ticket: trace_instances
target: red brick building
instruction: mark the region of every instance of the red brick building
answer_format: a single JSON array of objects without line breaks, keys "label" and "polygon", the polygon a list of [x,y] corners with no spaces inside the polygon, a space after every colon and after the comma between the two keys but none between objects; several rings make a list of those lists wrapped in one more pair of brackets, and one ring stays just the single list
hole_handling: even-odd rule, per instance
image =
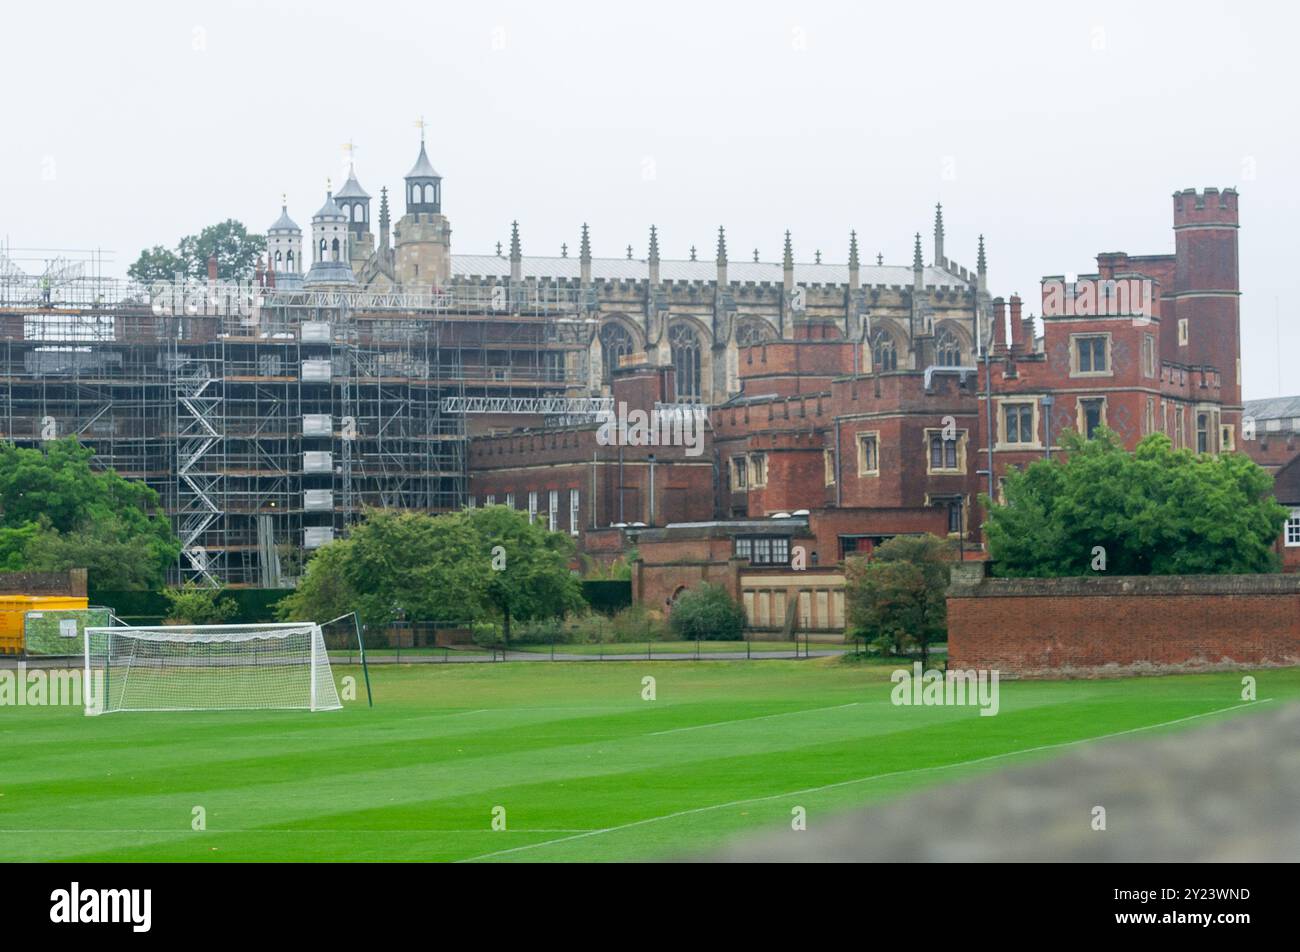
[{"label": "red brick building", "polygon": [[[665,608],[683,589],[704,579],[722,583],[744,601],[756,630],[842,629],[842,560],[896,534],[930,532],[953,537],[968,558],[983,558],[978,494],[998,485],[1007,470],[1059,450],[1061,431],[1108,426],[1130,447],[1151,432],[1167,433],[1176,445],[1210,453],[1238,449],[1242,434],[1236,191],[1175,192],[1173,204],[1174,252],[1156,255],[1098,254],[1096,272],[1071,279],[1051,275],[1042,279],[1041,335],[1019,297],[988,298],[982,240],[976,274],[956,269],[966,288],[927,284],[917,237],[912,287],[892,286],[878,315],[857,287],[843,291],[862,305],[837,318],[829,309],[793,314],[784,336],[750,335],[719,363],[718,377],[735,380],[736,391],[709,406],[702,443],[692,455],[680,446],[612,446],[601,442],[597,423],[475,438],[468,453],[474,501],[512,504],[575,534],[586,554],[605,560],[635,546],[634,586],[638,599]],[[606,366],[614,403],[648,411],[684,399],[673,351],[649,349]],[[943,268],[943,224],[936,216],[935,257]],[[814,285],[819,300],[831,302],[830,288]],[[795,290],[787,251],[787,294]]]}]

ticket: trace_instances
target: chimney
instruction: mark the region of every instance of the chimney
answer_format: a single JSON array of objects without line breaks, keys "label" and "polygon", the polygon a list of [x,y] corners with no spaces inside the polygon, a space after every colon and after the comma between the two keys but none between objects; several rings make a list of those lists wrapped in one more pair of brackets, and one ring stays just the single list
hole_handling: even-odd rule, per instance
[{"label": "chimney", "polygon": [[207,264],[208,272],[208,281],[214,285],[218,280],[218,261],[216,255],[214,254],[209,256]]},{"label": "chimney", "polygon": [[1024,327],[1022,319],[1022,302],[1018,294],[1013,294],[1010,298],[1010,317],[1011,349],[1013,353],[1024,352]]},{"label": "chimney", "polygon": [[994,354],[1004,351],[1005,347],[1006,321],[1006,303],[1000,296],[992,300],[992,340],[990,352]]}]

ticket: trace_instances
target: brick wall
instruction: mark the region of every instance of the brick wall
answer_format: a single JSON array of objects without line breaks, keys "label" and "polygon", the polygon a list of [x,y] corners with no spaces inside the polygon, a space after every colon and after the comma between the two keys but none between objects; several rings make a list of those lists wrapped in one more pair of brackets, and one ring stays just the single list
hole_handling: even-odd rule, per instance
[{"label": "brick wall", "polygon": [[998,669],[1005,676],[1040,677],[1101,677],[1300,664],[1300,577],[1283,575],[960,580],[956,575],[948,594],[949,663],[952,667]]},{"label": "brick wall", "polygon": [[0,594],[53,595],[64,595],[84,597],[87,595],[87,569],[72,569],[65,572],[0,572]]}]

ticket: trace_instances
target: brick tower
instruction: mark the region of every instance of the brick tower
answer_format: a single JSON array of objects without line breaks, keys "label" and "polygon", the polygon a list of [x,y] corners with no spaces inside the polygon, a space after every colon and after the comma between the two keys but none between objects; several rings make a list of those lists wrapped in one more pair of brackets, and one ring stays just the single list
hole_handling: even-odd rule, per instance
[{"label": "brick tower", "polygon": [[1178,361],[1193,366],[1212,366],[1220,372],[1224,423],[1237,427],[1241,412],[1240,301],[1238,258],[1238,193],[1233,189],[1206,188],[1202,194],[1190,189],[1174,193],[1175,267],[1173,294],[1174,318],[1162,327],[1164,353],[1177,356]]}]

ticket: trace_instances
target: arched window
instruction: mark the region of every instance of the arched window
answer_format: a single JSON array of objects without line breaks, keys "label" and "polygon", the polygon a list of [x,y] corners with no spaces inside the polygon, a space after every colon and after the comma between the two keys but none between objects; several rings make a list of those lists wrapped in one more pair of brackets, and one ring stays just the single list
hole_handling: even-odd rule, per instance
[{"label": "arched window", "polygon": [[741,347],[751,346],[772,339],[774,335],[763,321],[747,321],[738,325],[736,332],[737,345]]},{"label": "arched window", "polygon": [[600,332],[600,339],[602,347],[602,382],[608,384],[619,365],[619,358],[630,355],[633,351],[634,343],[631,334],[621,323],[612,322],[605,325]]},{"label": "arched window", "polygon": [[282,252],[277,250],[275,254],[275,260],[274,269],[277,273],[283,270]]},{"label": "arched window", "polygon": [[292,249],[287,253],[286,260],[287,268],[285,269],[289,272],[295,272],[294,255]]},{"label": "arched window", "polygon": [[340,260],[340,242],[336,237],[332,242],[331,248],[332,260],[336,262]]},{"label": "arched window", "polygon": [[944,366],[961,366],[962,355],[959,341],[950,331],[944,330],[937,339],[936,346],[937,364]]},{"label": "arched window", "polygon": [[676,401],[693,403],[701,400],[702,383],[701,370],[701,350],[698,336],[688,324],[676,324],[669,330],[669,338],[672,360],[675,368],[676,390]]},{"label": "arched window", "polygon": [[873,364],[876,372],[897,370],[897,352],[893,339],[886,332],[882,331],[876,335],[873,346]]},{"label": "arched window", "polygon": [[318,254],[317,260],[322,262],[326,260],[327,248],[327,243],[326,239],[322,238],[319,243]]}]

